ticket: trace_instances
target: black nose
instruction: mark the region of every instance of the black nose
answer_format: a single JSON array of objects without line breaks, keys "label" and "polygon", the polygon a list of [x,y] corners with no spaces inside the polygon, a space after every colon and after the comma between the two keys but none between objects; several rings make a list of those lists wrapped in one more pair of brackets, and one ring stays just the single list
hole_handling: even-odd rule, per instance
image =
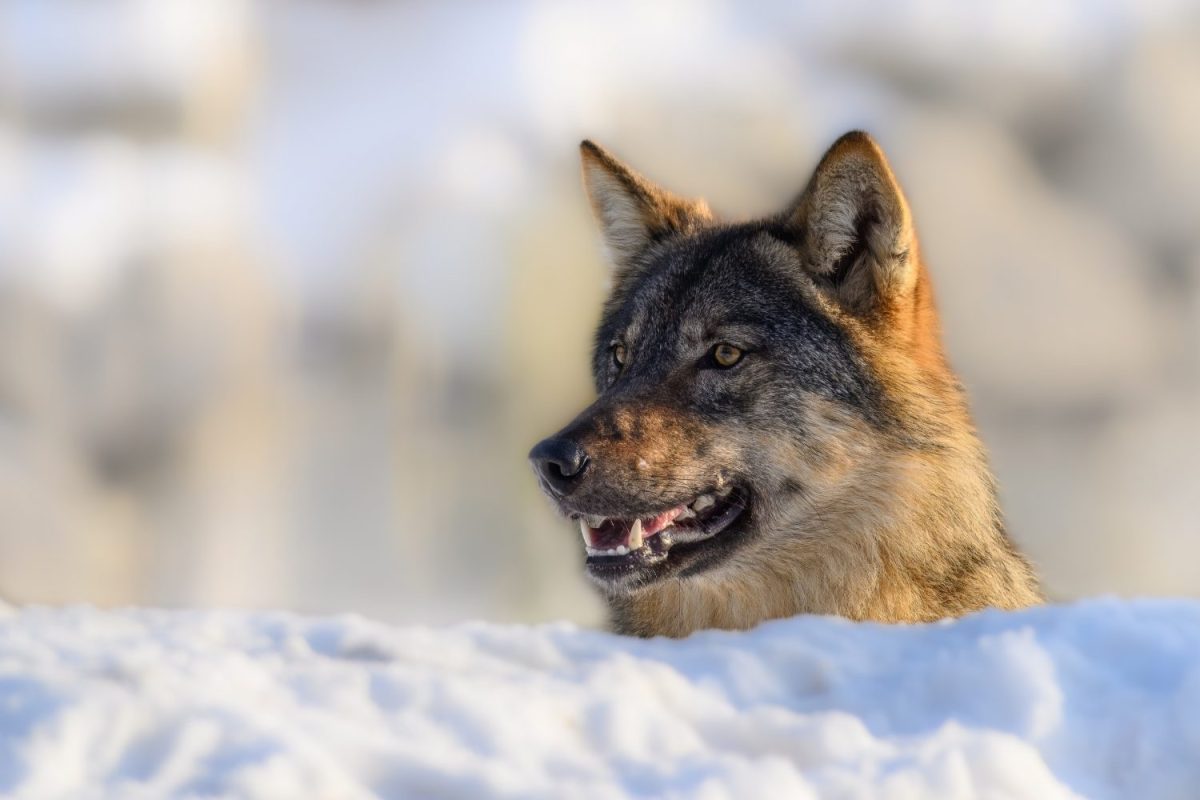
[{"label": "black nose", "polygon": [[570,439],[550,437],[540,442],[530,451],[529,458],[546,488],[558,496],[565,496],[572,491],[586,468],[588,461],[587,454],[580,445]]}]

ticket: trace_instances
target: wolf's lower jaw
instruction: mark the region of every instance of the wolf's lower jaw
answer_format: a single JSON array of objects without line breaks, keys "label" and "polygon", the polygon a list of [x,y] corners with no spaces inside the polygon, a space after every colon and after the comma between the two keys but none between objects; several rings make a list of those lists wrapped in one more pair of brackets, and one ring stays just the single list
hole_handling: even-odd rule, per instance
[{"label": "wolf's lower jaw", "polygon": [[714,492],[702,494],[691,501],[660,512],[633,518],[611,518],[584,514],[579,520],[589,566],[649,565],[664,560],[673,545],[698,543],[716,536],[736,520],[746,508],[746,498],[744,493],[728,486]]}]

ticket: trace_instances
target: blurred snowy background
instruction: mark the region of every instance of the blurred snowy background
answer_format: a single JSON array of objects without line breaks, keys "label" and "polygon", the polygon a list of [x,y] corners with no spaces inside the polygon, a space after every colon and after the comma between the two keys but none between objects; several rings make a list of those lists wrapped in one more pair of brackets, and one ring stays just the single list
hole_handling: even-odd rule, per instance
[{"label": "blurred snowy background", "polygon": [[824,147],[844,130],[863,126],[880,139],[909,193],[939,293],[950,351],[967,384],[999,477],[1012,532],[1040,566],[1053,595],[1200,593],[1200,10],[1194,2],[919,3],[551,2],[510,3],[194,0],[4,0],[0,15],[0,595],[16,601],[268,607],[366,613],[391,621],[599,619],[598,607],[582,579],[576,538],[540,498],[524,461],[527,448],[587,402],[586,347],[604,284],[599,247],[579,185],[576,141],[590,135],[661,182],[738,217],[776,209],[800,188]]}]

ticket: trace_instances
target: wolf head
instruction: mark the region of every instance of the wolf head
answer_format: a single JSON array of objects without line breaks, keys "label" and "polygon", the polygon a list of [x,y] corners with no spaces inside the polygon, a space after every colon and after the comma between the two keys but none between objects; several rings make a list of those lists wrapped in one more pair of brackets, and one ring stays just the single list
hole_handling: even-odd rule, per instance
[{"label": "wolf head", "polygon": [[[598,398],[563,429],[536,445],[529,455],[544,491],[581,529],[590,576],[614,598],[665,581],[719,573],[769,571],[780,558],[802,559],[806,547],[854,529],[861,518],[889,513],[875,498],[906,479],[899,451],[942,446],[938,429],[965,414],[941,351],[928,280],[920,261],[909,208],[882,151],[867,134],[852,131],[830,147],[799,197],[778,215],[747,223],[719,223],[704,202],[680,198],[654,185],[590,141],[581,145],[584,182],[613,266],[612,285],[595,338],[592,365]],[[867,546],[847,539],[839,547]]]}]

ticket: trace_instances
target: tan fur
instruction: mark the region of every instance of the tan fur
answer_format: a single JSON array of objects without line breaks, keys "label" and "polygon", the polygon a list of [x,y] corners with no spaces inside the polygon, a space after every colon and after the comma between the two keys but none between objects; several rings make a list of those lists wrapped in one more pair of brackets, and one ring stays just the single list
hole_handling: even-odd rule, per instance
[{"label": "tan fur", "polygon": [[[680,636],[705,628],[747,628],[767,619],[803,613],[838,614],[852,619],[888,622],[929,621],[986,607],[1017,608],[1042,601],[1035,576],[1003,531],[991,476],[959,385],[945,359],[929,273],[922,262],[908,205],[879,147],[863,133],[844,137],[824,157],[807,189],[790,212],[805,237],[805,268],[812,279],[801,286],[811,301],[846,331],[882,381],[897,414],[905,420],[903,436],[886,436],[834,402],[808,398],[804,408],[810,433],[803,441],[754,441],[805,488],[805,507],[772,509],[787,526],[754,539],[721,566],[694,576],[657,582],[611,600],[614,628],[630,634]],[[642,432],[617,446],[645,455],[656,470],[669,461],[686,470],[687,457],[668,443],[720,438],[692,430],[682,434],[653,412],[641,420]],[[838,269],[845,279],[832,290],[823,282]],[[648,183],[638,177],[642,194],[658,197]],[[594,200],[599,180],[595,169],[589,180]],[[611,156],[592,154],[595,164],[607,165]],[[768,239],[760,246],[779,249],[783,245]]]}]

